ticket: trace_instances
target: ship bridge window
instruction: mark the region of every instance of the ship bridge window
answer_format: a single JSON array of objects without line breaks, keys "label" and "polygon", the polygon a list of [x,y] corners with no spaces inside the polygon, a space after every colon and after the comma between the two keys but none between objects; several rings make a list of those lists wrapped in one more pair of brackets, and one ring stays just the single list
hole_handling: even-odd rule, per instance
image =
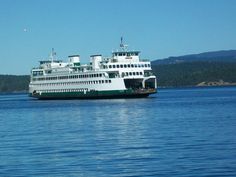
[{"label": "ship bridge window", "polygon": [[33,71],[33,76],[38,76],[43,75],[43,71]]},{"label": "ship bridge window", "polygon": [[124,68],[127,68],[127,66],[128,65],[124,64]]},{"label": "ship bridge window", "polygon": [[33,76],[37,76],[37,72],[34,71],[33,74]]},{"label": "ship bridge window", "polygon": [[145,64],[145,67],[147,67],[147,64]]},{"label": "ship bridge window", "polygon": [[128,64],[128,68],[130,68],[130,64]]},{"label": "ship bridge window", "polygon": [[150,64],[148,64],[148,67],[150,67]]},{"label": "ship bridge window", "polygon": [[123,65],[121,63],[120,68],[123,68]]},{"label": "ship bridge window", "polygon": [[122,53],[119,53],[119,56],[122,56]]},{"label": "ship bridge window", "polygon": [[111,64],[110,66],[109,64],[109,68],[112,68]]},{"label": "ship bridge window", "polygon": [[118,65],[115,67],[119,68],[119,65]]},{"label": "ship bridge window", "polygon": [[131,65],[132,69],[134,66],[132,63]]},{"label": "ship bridge window", "polygon": [[118,73],[109,73],[109,78],[116,78],[118,75]]},{"label": "ship bridge window", "polygon": [[115,68],[115,65],[113,65],[113,68]]}]

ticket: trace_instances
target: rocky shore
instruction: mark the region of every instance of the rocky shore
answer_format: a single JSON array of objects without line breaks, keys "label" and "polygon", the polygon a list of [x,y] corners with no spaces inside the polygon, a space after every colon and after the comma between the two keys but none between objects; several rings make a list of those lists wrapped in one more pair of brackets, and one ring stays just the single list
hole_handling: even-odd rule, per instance
[{"label": "rocky shore", "polygon": [[236,84],[236,83],[232,83],[223,81],[224,80],[220,80],[218,81],[214,81],[206,82],[202,82],[196,85],[198,87],[204,86],[202,87],[209,86],[235,86]]}]

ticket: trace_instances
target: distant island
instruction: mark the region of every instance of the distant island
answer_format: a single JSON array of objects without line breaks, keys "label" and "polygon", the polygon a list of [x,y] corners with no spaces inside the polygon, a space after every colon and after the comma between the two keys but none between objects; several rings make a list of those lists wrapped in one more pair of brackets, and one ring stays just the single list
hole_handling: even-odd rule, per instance
[{"label": "distant island", "polygon": [[[223,51],[207,52],[198,54],[186,55],[182,56],[165,58],[152,61],[152,68],[154,73],[157,77],[158,87],[190,87],[194,86],[198,87],[205,86],[223,86],[236,85],[236,50],[226,50],[228,51]],[[19,76],[15,75],[0,75],[0,92],[27,92],[30,79],[30,75],[23,75]]]},{"label": "distant island", "polygon": [[159,87],[186,87],[191,86],[189,87],[196,86],[223,86],[236,85],[236,50],[219,51],[208,52],[197,54],[187,55],[175,57],[171,57],[163,59],[160,59],[152,61],[152,67],[154,72],[157,76],[158,84]]}]

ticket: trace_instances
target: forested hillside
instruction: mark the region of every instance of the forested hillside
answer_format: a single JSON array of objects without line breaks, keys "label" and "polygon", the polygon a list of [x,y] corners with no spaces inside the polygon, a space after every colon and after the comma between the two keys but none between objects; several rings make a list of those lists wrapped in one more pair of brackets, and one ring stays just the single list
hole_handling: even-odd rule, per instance
[{"label": "forested hillside", "polygon": [[[221,81],[231,83],[236,83],[236,63],[202,62],[190,62],[188,63],[184,63],[156,65],[152,65],[153,72],[154,72],[157,77],[158,86],[163,87],[174,87],[191,86],[195,86],[203,82],[217,82]],[[222,86],[225,83],[221,83]]]},{"label": "forested hillside", "polygon": [[236,62],[236,50],[224,50],[222,51],[204,52],[205,53],[186,55],[180,56],[170,57],[163,59],[159,59],[152,62],[154,65],[165,64],[173,64],[191,62]]},{"label": "forested hillside", "polygon": [[221,50],[223,51],[203,52],[205,53],[187,55],[174,57],[170,57],[165,59],[161,59],[152,61],[152,68],[158,79],[158,86],[165,87],[173,87],[192,86],[223,85],[236,85],[236,50]]},{"label": "forested hillside", "polygon": [[17,76],[13,75],[0,75],[0,92],[24,92],[28,91],[28,86],[30,78],[28,75]]}]

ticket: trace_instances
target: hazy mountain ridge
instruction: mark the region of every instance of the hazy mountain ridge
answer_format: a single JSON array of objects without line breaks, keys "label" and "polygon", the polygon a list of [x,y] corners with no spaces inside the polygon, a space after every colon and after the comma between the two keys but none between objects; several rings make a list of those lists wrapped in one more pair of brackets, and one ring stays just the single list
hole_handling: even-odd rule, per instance
[{"label": "hazy mountain ridge", "polygon": [[236,62],[236,50],[223,50],[219,51],[207,52],[197,54],[193,54],[180,56],[170,57],[163,59],[159,59],[152,61],[153,66],[154,65],[169,64],[174,64],[188,62]]}]

